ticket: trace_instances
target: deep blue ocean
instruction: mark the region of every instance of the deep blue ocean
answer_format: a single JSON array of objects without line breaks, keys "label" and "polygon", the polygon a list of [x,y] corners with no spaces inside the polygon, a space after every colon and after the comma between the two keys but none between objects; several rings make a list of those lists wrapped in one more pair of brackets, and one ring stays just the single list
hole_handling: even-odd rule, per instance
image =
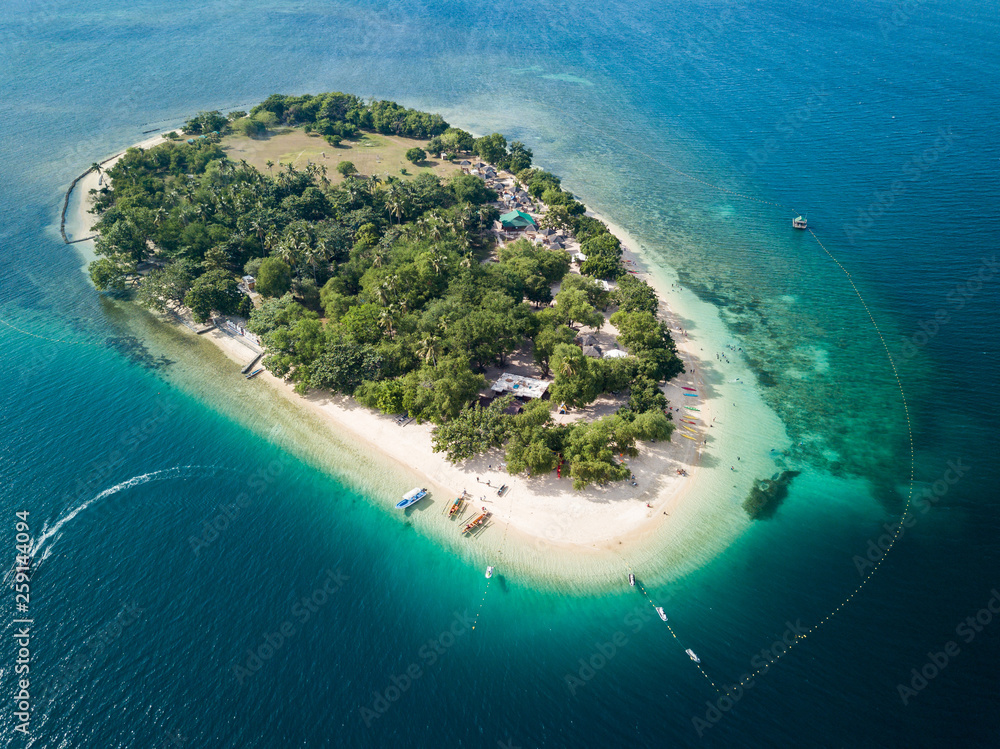
[{"label": "deep blue ocean", "polygon": [[[0,17],[0,258],[0,414],[0,561],[13,562],[18,510],[28,510],[32,536],[48,535],[31,582],[30,733],[18,733],[14,591],[3,606],[4,645],[0,653],[0,743],[14,747],[799,747],[996,746],[1000,738],[1000,621],[986,608],[1000,587],[1000,513],[996,454],[1000,375],[1000,11],[995,4],[958,0],[879,2],[509,2],[213,2],[8,0]],[[455,126],[522,139],[583,201],[637,237],[644,259],[717,308],[797,447],[788,464],[803,471],[781,509],[704,566],[649,591],[669,606],[674,632],[700,654],[705,679],[635,591],[548,586],[505,576],[483,597],[483,571],[377,507],[378,478],[327,469],[304,456],[261,409],[235,407],[219,382],[196,388],[190,362],[143,342],[127,309],[96,294],[57,231],[64,190],[90,164],[204,109],[246,108],[270,94],[333,91],[388,98],[442,114]],[[817,629],[728,703],[716,692],[736,682],[798,622]],[[899,518],[909,495],[912,522],[860,592],[858,563]],[[789,228],[803,212],[829,256],[811,234]]]}]

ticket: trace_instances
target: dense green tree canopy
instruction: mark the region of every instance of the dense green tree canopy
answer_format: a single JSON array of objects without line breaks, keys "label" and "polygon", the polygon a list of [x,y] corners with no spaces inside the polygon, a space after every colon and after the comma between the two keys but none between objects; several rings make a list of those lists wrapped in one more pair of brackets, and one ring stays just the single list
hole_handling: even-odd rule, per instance
[{"label": "dense green tree canopy", "polygon": [[[656,297],[645,284],[625,277],[614,294],[619,339],[632,356],[617,360],[588,359],[574,342],[577,327],[601,328],[610,297],[600,283],[569,271],[568,254],[522,241],[497,247],[490,230],[499,213],[496,194],[478,177],[458,173],[445,182],[428,172],[407,180],[362,176],[346,161],[338,167],[344,179],[333,184],[321,166],[268,162],[263,170],[229,159],[213,131],[260,134],[265,127],[300,126],[331,141],[377,132],[431,140],[421,152],[474,153],[515,173],[520,184],[550,205],[548,224],[575,235],[595,260],[583,270],[611,279],[621,268],[621,245],[550,173],[531,167],[531,149],[496,133],[477,139],[430,114],[337,92],[311,96],[271,96],[248,113],[201,113],[189,122],[192,143],[183,138],[146,150],[130,148],[107,173],[111,187],[95,194],[99,238],[90,272],[97,289],[126,293],[133,286],[136,301],[156,310],[185,306],[200,321],[214,311],[245,316],[267,351],[264,365],[302,390],[317,388],[351,395],[368,407],[435,423],[435,445],[457,461],[490,449],[504,449],[511,471],[544,474],[562,463],[578,486],[622,477],[636,440],[670,437],[660,382],[682,369],[667,329],[655,319]],[[484,409],[474,404],[487,384],[482,372],[515,359],[519,366],[530,352],[543,377],[553,373],[549,400],[528,402],[520,415],[505,414],[506,397]],[[629,395],[616,419],[558,425],[549,418],[552,405],[584,406],[606,391]],[[255,310],[236,284],[243,272],[255,276],[262,301]]]},{"label": "dense green tree canopy", "polygon": [[185,296],[184,303],[191,311],[194,319],[199,322],[204,322],[210,315],[213,310],[226,314],[249,313],[249,300],[239,289],[235,276],[224,270],[211,270],[197,278]]},{"label": "dense green tree canopy", "polygon": [[263,260],[259,267],[256,279],[256,291],[267,297],[279,297],[288,292],[291,287],[291,274],[289,266],[281,258],[273,256]]}]

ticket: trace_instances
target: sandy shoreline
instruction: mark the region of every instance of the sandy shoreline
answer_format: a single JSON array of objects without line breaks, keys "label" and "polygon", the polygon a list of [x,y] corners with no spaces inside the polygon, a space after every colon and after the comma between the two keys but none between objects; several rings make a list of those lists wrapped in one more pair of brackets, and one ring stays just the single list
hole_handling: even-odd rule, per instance
[{"label": "sandy shoreline", "polygon": [[[432,491],[434,512],[411,513],[415,526],[432,536],[459,535],[459,525],[436,510],[465,489],[473,496],[470,512],[482,506],[494,512],[494,524],[478,538],[494,549],[503,542],[504,555],[537,572],[544,570],[564,578],[568,571],[603,568],[608,576],[618,575],[626,558],[653,562],[665,578],[679,574],[724,549],[750,523],[738,505],[759,473],[742,471],[724,477],[726,490],[721,492],[720,467],[704,468],[704,453],[722,456],[713,463],[726,463],[737,446],[737,432],[708,426],[728,411],[721,407],[717,384],[699,354],[707,340],[683,331],[691,313],[678,311],[669,303],[663,279],[644,273],[661,298],[661,316],[668,322],[687,370],[664,388],[677,422],[681,414],[695,416],[696,425],[679,424],[670,443],[641,444],[639,456],[627,462],[636,476],[637,487],[625,482],[574,492],[569,478],[512,476],[498,469],[503,456],[497,452],[457,466],[431,450],[431,424],[398,426],[392,417],[370,411],[347,397],[315,392],[300,397],[289,384],[265,371],[254,380],[319,418],[341,440],[345,437],[387,457]],[[93,171],[78,183],[66,228],[82,238],[95,218],[87,212],[89,190],[98,186],[99,176]],[[212,343],[242,367],[256,354],[250,347],[227,333],[216,330],[198,337]],[[630,250],[625,258],[640,261],[635,240],[619,227],[603,219]],[[164,139],[158,135],[137,145],[148,148]],[[500,498],[495,488],[505,483],[510,489]],[[83,242],[76,246],[86,254],[93,243]],[[685,396],[684,387],[693,388],[698,397]],[[684,405],[697,407],[697,412],[683,410]],[[389,505],[384,510],[404,516]],[[727,392],[725,401],[738,396]],[[682,437],[686,432],[698,441]]]}]

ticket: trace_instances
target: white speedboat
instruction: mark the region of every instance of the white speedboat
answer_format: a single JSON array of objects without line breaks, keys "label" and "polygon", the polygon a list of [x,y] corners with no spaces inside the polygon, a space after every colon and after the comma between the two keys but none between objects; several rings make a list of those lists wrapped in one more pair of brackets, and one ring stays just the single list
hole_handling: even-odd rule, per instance
[{"label": "white speedboat", "polygon": [[665,623],[668,619],[663,608],[661,607],[655,607],[655,609],[658,614]]},{"label": "white speedboat", "polygon": [[700,659],[691,648],[685,650],[685,652],[691,659],[693,661],[700,664]]},{"label": "white speedboat", "polygon": [[486,570],[485,577],[488,579],[492,577],[494,571],[494,567],[492,566],[488,566]]},{"label": "white speedboat", "polygon": [[428,493],[426,489],[422,488],[415,488],[403,495],[403,496],[401,501],[395,505],[397,509],[406,509],[427,496]]},{"label": "white speedboat", "polygon": [[628,578],[630,586],[635,586],[635,577],[633,573],[629,573]]}]

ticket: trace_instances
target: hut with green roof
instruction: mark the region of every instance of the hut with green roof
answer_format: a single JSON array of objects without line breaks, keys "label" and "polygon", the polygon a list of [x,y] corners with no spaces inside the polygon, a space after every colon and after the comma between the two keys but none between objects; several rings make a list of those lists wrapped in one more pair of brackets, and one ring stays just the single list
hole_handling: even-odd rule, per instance
[{"label": "hut with green roof", "polygon": [[531,228],[536,228],[536,222],[530,215],[523,211],[519,210],[513,210],[500,216],[499,221],[501,228],[505,231],[522,231]]}]

